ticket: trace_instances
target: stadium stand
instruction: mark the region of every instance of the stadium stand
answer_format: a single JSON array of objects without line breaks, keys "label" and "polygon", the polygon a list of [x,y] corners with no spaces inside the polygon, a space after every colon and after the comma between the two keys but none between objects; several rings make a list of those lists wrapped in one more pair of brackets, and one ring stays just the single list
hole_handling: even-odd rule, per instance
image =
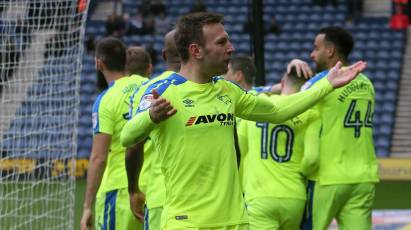
[{"label": "stadium stand", "polygon": [[[266,79],[268,83],[275,83],[279,81],[285,69],[286,64],[293,58],[299,58],[311,63],[310,56],[313,41],[316,34],[321,27],[332,25],[342,26],[352,32],[356,43],[350,61],[363,60],[368,61],[368,67],[365,73],[373,81],[376,91],[376,105],[374,117],[374,133],[376,149],[376,154],[380,157],[388,157],[390,153],[391,140],[394,124],[395,109],[403,59],[406,34],[402,31],[394,31],[389,28],[388,18],[363,18],[354,24],[345,22],[347,11],[344,4],[340,0],[338,6],[322,6],[313,5],[311,0],[265,0],[264,5],[264,21],[268,22],[271,17],[275,16],[277,22],[282,32],[276,35],[268,33],[265,36],[265,53]],[[247,0],[204,0],[208,11],[218,12],[225,15],[225,25],[237,53],[249,53],[251,49],[250,42],[250,35],[243,30],[249,15],[249,4]],[[84,65],[81,83],[81,108],[79,128],[78,157],[88,157],[91,145],[91,108],[93,99],[97,93],[95,87],[95,74],[92,56],[86,56],[83,61]],[[195,1],[185,0],[165,0],[168,16],[173,23],[182,14],[189,12]],[[162,47],[162,35],[155,34],[153,35],[139,35],[123,36],[124,41],[129,45],[138,44],[143,45],[149,41],[153,41],[155,49],[159,51]],[[91,21],[87,23],[86,36],[101,37],[105,35],[105,21]],[[123,11],[133,15],[139,7],[140,1],[123,0]],[[154,76],[164,70],[162,60],[155,66]],[[161,60],[161,51],[157,60]]]}]

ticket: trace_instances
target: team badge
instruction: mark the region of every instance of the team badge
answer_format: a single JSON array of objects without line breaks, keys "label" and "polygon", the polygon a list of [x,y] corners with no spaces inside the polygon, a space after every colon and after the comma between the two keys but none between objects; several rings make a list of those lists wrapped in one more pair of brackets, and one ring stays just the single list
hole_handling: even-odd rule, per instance
[{"label": "team badge", "polygon": [[151,94],[146,94],[148,95],[144,95],[141,100],[138,108],[139,111],[143,111],[149,108],[150,108],[152,99],[153,99],[153,95]]}]

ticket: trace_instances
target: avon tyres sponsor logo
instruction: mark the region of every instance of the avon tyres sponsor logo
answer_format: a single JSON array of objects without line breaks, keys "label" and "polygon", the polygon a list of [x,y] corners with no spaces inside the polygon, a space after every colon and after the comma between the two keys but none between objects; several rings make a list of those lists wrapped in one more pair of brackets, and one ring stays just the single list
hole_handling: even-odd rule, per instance
[{"label": "avon tyres sponsor logo", "polygon": [[212,123],[216,122],[220,122],[220,125],[223,126],[230,126],[234,125],[234,115],[231,113],[226,114],[222,113],[218,114],[202,115],[201,115],[197,117],[195,116],[189,118],[185,125],[186,126],[190,126],[195,125]]}]

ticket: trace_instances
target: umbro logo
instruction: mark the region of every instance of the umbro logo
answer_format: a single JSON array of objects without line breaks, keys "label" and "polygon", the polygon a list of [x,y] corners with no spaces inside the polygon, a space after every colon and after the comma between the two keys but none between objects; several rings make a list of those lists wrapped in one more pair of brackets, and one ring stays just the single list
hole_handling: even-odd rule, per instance
[{"label": "umbro logo", "polygon": [[229,99],[228,95],[222,95],[224,96],[219,96],[217,97],[218,99],[226,104],[231,104],[232,102],[230,98]]},{"label": "umbro logo", "polygon": [[193,100],[186,98],[188,99],[183,100],[182,102],[183,102],[185,107],[194,107],[194,103],[193,105],[194,101]]}]

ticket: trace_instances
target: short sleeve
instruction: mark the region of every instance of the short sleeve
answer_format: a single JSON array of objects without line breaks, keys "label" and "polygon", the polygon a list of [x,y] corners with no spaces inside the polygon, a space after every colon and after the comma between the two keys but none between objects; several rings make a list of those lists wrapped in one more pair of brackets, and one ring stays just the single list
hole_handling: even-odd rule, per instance
[{"label": "short sleeve", "polygon": [[105,133],[111,135],[113,134],[114,125],[114,121],[112,116],[114,113],[109,109],[110,104],[106,101],[104,95],[100,96],[102,97],[99,96],[95,103],[93,107],[92,117],[93,127],[93,134],[101,133]]}]

